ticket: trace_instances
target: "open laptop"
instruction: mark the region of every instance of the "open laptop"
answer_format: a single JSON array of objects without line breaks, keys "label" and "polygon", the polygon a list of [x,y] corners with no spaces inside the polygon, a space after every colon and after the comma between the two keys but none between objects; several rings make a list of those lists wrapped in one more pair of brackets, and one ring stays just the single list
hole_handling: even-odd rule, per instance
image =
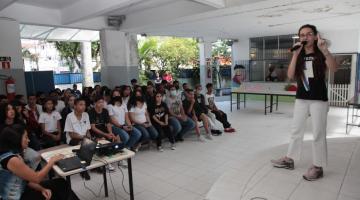
[{"label": "open laptop", "polygon": [[97,143],[89,139],[85,138],[81,141],[81,142],[79,150],[75,150],[76,154],[75,156],[67,158],[61,160],[56,163],[60,169],[65,172],[81,168],[83,168],[90,165],[94,154],[96,149]]}]

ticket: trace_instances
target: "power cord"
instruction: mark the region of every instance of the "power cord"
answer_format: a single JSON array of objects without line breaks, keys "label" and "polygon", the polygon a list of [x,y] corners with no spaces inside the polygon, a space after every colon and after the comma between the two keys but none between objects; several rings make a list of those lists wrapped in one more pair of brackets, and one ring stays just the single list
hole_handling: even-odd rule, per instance
[{"label": "power cord", "polygon": [[122,170],[120,165],[118,165],[118,167],[122,175],[122,186],[125,192],[126,193],[130,195],[130,194],[126,189],[124,185],[124,177],[125,179],[124,174]]},{"label": "power cord", "polygon": [[104,187],[104,183],[103,182],[98,193],[97,195],[91,188],[89,188],[86,184],[86,182],[84,178],[82,178],[83,182],[84,188],[92,193],[95,197],[99,198],[103,187]]}]

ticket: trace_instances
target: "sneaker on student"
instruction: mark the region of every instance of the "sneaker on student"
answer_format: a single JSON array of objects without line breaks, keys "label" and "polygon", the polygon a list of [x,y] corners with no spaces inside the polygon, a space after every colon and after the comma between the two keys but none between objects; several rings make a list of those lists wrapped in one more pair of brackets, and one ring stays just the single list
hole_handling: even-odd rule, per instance
[{"label": "sneaker on student", "polygon": [[176,149],[175,144],[171,144],[171,150],[175,150]]},{"label": "sneaker on student", "polygon": [[158,146],[157,148],[159,152],[163,152],[164,150],[162,146]]},{"label": "sneaker on student", "polygon": [[320,167],[313,166],[308,169],[307,173],[304,174],[303,177],[305,180],[310,181],[314,181],[318,179],[323,177],[323,169],[324,168]]},{"label": "sneaker on student", "polygon": [[118,166],[120,167],[127,168],[128,167],[127,162],[126,162],[123,160],[122,160],[118,162]]},{"label": "sneaker on student", "polygon": [[109,171],[114,172],[116,170],[114,166],[112,164],[108,164],[106,167]]},{"label": "sneaker on student", "polygon": [[211,140],[213,139],[211,134],[206,134],[205,137],[206,139]]},{"label": "sneaker on student", "polygon": [[283,168],[291,170],[295,169],[294,168],[294,160],[290,158],[282,157],[284,158],[282,158],[275,160],[271,160],[272,165],[275,167],[279,168]]},{"label": "sneaker on student", "polygon": [[198,141],[203,142],[205,142],[205,140],[203,136],[201,135],[199,135],[198,137],[197,135]]},{"label": "sneaker on student", "polygon": [[211,132],[214,136],[218,136],[222,134],[223,133],[219,130],[216,130],[212,129]]}]

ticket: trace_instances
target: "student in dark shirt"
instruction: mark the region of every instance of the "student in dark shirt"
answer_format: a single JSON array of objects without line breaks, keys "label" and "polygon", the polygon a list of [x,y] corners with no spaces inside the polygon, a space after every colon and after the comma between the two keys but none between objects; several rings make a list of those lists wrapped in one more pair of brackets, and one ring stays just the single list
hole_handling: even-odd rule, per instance
[{"label": "student in dark shirt", "polygon": [[108,110],[104,108],[104,100],[102,96],[96,96],[94,103],[95,101],[94,107],[88,112],[90,120],[91,127],[91,131],[90,131],[93,137],[100,139],[100,138],[104,138],[112,142],[120,142],[120,137],[117,135],[113,134],[112,130],[112,126],[110,122],[110,118]]},{"label": "student in dark shirt", "polygon": [[[195,122],[202,121],[205,129],[206,134],[206,138],[210,140],[212,139],[212,137],[210,133],[210,131],[208,119],[206,115],[202,109],[200,105],[196,100],[194,95],[194,91],[191,89],[187,89],[185,92],[186,98],[187,99],[183,100],[183,106],[186,114],[194,120]],[[204,141],[200,134],[200,129],[198,123],[196,123],[195,131],[198,136],[198,140],[200,141]]]},{"label": "student in dark shirt", "polygon": [[166,135],[167,135],[171,144],[171,149],[175,151],[175,139],[173,131],[171,131],[168,121],[169,117],[169,111],[167,105],[162,100],[163,96],[161,92],[157,92],[155,93],[155,97],[154,104],[150,107],[148,108],[153,126],[155,127],[159,134],[158,138],[157,139],[157,146],[159,151],[163,151],[162,144],[162,139],[166,133]]}]

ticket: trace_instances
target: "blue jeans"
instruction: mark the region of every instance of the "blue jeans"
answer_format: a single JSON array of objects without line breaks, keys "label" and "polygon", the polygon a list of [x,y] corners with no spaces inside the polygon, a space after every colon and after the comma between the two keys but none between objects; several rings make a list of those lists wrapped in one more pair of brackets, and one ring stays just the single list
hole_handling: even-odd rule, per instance
[{"label": "blue jeans", "polygon": [[175,137],[183,137],[184,134],[191,130],[195,128],[195,123],[191,118],[187,117],[188,118],[184,121],[182,120],[178,120],[178,119],[174,117],[170,117],[169,119],[169,123],[173,130]]},{"label": "blue jeans", "polygon": [[144,142],[145,142],[149,140],[156,140],[158,136],[159,135],[157,131],[153,126],[147,127],[147,128],[142,125],[141,125],[135,124],[137,125],[134,125],[136,129],[138,129],[141,133],[142,137],[141,135],[141,141]]},{"label": "blue jeans", "polygon": [[125,145],[125,147],[129,149],[133,147],[140,139],[142,135],[140,131],[134,127],[133,128],[132,130],[128,132],[121,128],[114,126],[113,125],[112,130],[115,135],[119,135],[119,136],[121,140]]}]

